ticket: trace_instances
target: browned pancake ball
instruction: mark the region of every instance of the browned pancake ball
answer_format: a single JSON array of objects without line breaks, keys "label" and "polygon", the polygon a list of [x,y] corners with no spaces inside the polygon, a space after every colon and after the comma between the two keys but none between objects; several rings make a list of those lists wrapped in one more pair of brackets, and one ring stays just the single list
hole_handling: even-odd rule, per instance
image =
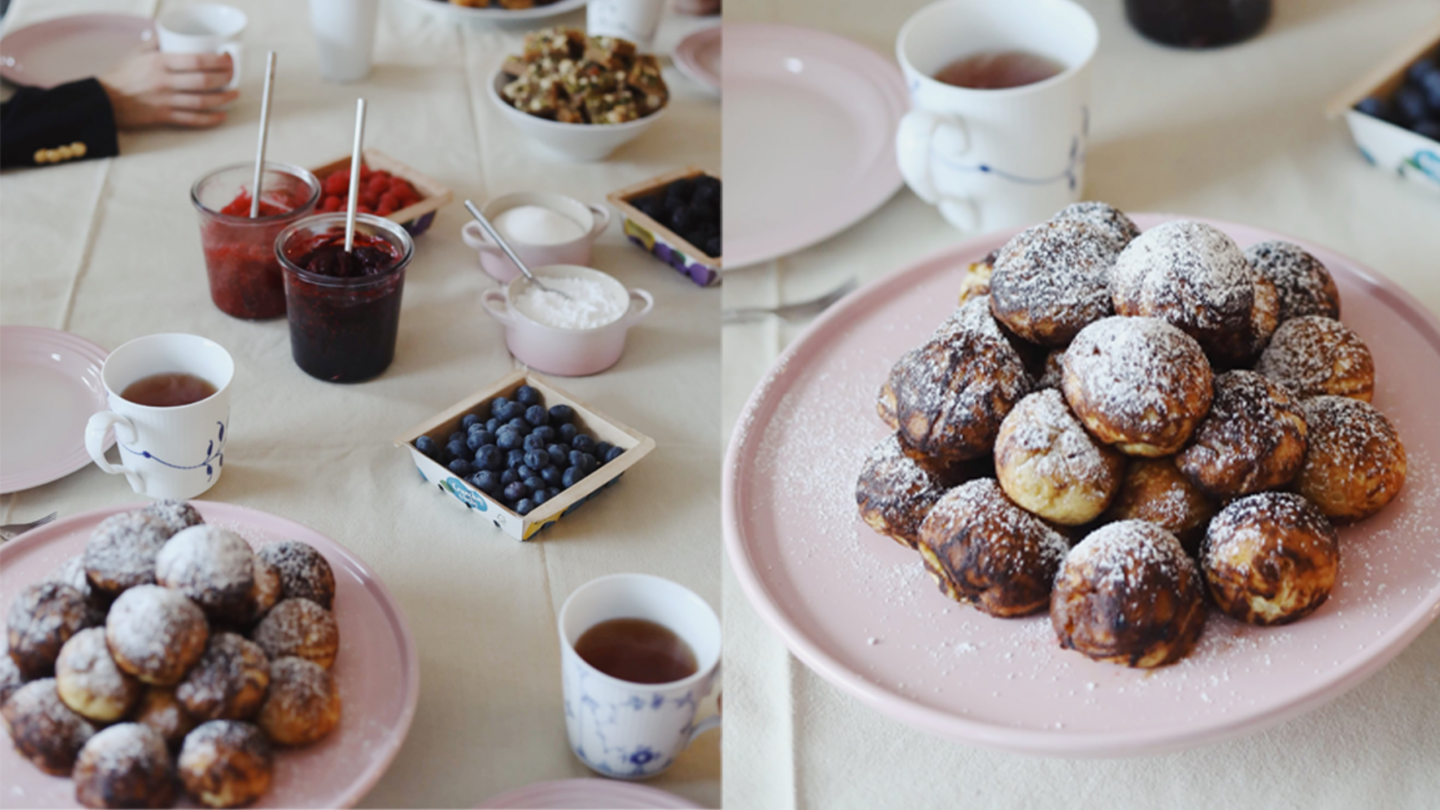
[{"label": "browned pancake ball", "polygon": [[197,604],[211,619],[237,621],[248,614],[253,584],[253,554],[251,548],[240,536],[229,530],[209,525],[198,525],[178,532],[165,546],[156,557],[156,580],[158,584],[179,592]]},{"label": "browned pancake ball", "polygon": [[113,600],[112,596],[101,591],[91,584],[85,571],[83,554],[70,557],[47,576],[46,580],[69,585],[84,595],[88,610],[85,626],[89,627],[103,625],[110,604]]},{"label": "browned pancake ball", "polygon": [[1277,288],[1279,295],[1279,318],[1282,323],[1294,318],[1315,315],[1337,319],[1341,318],[1341,302],[1337,286],[1327,268],[1315,257],[1297,245],[1277,240],[1254,244],[1245,251],[1245,256],[1257,273],[1269,279]]},{"label": "browned pancake ball", "polygon": [[1114,449],[1094,439],[1070,410],[1059,390],[1047,389],[1027,396],[1010,413],[1002,424],[995,446],[996,471],[1000,485],[1011,499],[1027,510],[1050,521],[1073,526],[1088,523],[1103,513],[1118,489],[1124,468],[1124,456]]},{"label": "browned pancake ball", "polygon": [[204,652],[209,632],[203,611],[180,593],[157,585],[142,585],[125,591],[113,604],[106,623],[106,640],[116,664],[145,683],[166,686],[177,684]]},{"label": "browned pancake ball", "polygon": [[259,645],[271,659],[287,656],[301,657],[327,668],[331,666],[338,651],[339,631],[333,615],[310,600],[291,597],[280,602],[262,620],[252,633],[252,640]]},{"label": "browned pancake ball", "polygon": [[1195,338],[1208,353],[1227,348],[1236,335],[1244,335],[1250,323],[1254,299],[1254,274],[1236,243],[1212,225],[1178,219],[1152,228],[1131,242],[1118,257],[1112,275],[1113,302],[1116,314],[1161,318]]},{"label": "browned pancake ball", "polygon": [[28,680],[10,657],[7,651],[0,651],[0,706]]},{"label": "browned pancake ball", "polygon": [[174,805],[176,795],[174,766],[164,740],[152,729],[136,723],[124,723],[104,729],[91,738],[80,752],[73,774],[77,800],[84,806],[94,808],[164,808]]},{"label": "browned pancake ball", "polygon": [[307,599],[328,610],[332,609],[336,586],[333,571],[324,556],[311,545],[295,540],[287,540],[262,546],[256,554],[276,567],[281,576],[281,599],[301,598]]},{"label": "browned pancake ball", "polygon": [[864,463],[857,482],[856,501],[862,518],[872,529],[910,548],[914,548],[920,525],[934,504],[946,492],[943,483],[922,464],[904,453],[899,438],[892,434],[875,447]]},{"label": "browned pancake ball", "polygon": [[69,708],[88,719],[102,723],[114,722],[125,716],[137,702],[144,688],[138,680],[118,667],[113,660],[107,646],[103,626],[84,630],[72,637],[64,646],[56,662],[56,678],[58,695]]},{"label": "browned pancake ball", "polygon": [[15,691],[0,709],[8,726],[16,749],[40,769],[53,775],[66,776],[70,774],[79,751],[95,732],[95,726],[65,706],[58,696],[54,678],[44,678],[31,681]]},{"label": "browned pancake ball", "polygon": [[1084,326],[1112,314],[1109,273],[1117,255],[1109,236],[1096,226],[1077,220],[1056,220],[1032,227],[1014,237],[999,251],[990,281],[991,310],[998,321],[1021,339],[1043,346],[1065,346]]},{"label": "browned pancake ball", "polygon": [[1102,201],[1082,201],[1068,205],[1051,218],[1056,221],[1071,220],[1080,222],[1096,227],[1109,242],[1116,255],[1127,246],[1132,240],[1140,235],[1141,231],[1129,217],[1118,209]]},{"label": "browned pancake ball", "polygon": [[253,627],[279,601],[283,587],[279,569],[273,564],[258,555],[252,555],[253,585],[248,599],[244,617],[241,623],[244,627]]},{"label": "browned pancake ball", "polygon": [[288,746],[304,746],[319,740],[329,734],[338,723],[341,715],[341,700],[339,691],[330,672],[317,664],[295,657],[282,657],[271,664],[272,680],[257,722],[275,743]]},{"label": "browned pancake ball", "polygon": [[1146,520],[1176,535],[1188,554],[1196,557],[1209,520],[1216,514],[1217,505],[1201,490],[1193,484],[1176,468],[1173,457],[1130,459],[1118,493],[1102,519],[1108,522],[1128,520]]},{"label": "browned pancake ball", "polygon": [[1291,481],[1299,470],[1306,452],[1306,423],[1299,406],[1283,388],[1255,372],[1239,370],[1219,375],[1214,379],[1214,396],[1209,414],[1200,422],[1188,446],[1175,457],[1176,465],[1193,483],[1212,496],[1222,500],[1283,486]]},{"label": "browned pancake ball", "polygon": [[11,604],[7,616],[7,644],[9,656],[27,679],[51,674],[60,649],[73,635],[86,627],[90,612],[83,595],[73,587],[56,582],[42,582],[25,587]]},{"label": "browned pancake ball", "polygon": [[186,735],[197,725],[197,721],[189,713],[176,696],[173,688],[149,686],[145,690],[134,713],[133,720],[151,728],[162,737],[171,749],[178,749]]},{"label": "browned pancake ball", "polygon": [[1213,392],[1211,368],[1203,351],[1194,339],[1159,318],[1111,317],[1086,327],[1066,351],[1063,393],[1074,413],[1094,435],[1129,455],[1156,457],[1177,453],[1209,409]]},{"label": "browned pancake ball", "polygon": [[1206,614],[1201,579],[1197,568],[1174,535],[1149,522],[1134,520],[1109,524],[1091,533],[1067,555],[1056,578],[1051,604],[1051,621],[1062,647],[1076,650],[1091,658],[1141,668],[1159,667],[1182,659],[1193,650],[1203,629]]},{"label": "browned pancake ball", "polygon": [[975,298],[990,295],[990,280],[993,273],[994,261],[998,254],[997,249],[989,254],[980,261],[969,264],[962,279],[958,296],[958,303],[963,304]]},{"label": "browned pancake ball", "polygon": [[110,516],[97,525],[87,544],[84,556],[84,563],[90,582],[101,591],[114,595],[131,587],[155,582],[155,559],[160,550],[175,533],[163,520],[137,510]]},{"label": "browned pancake ball", "polygon": [[1308,426],[1308,450],[1292,486],[1317,506],[1326,517],[1343,522],[1358,521],[1378,512],[1399,494],[1407,475],[1407,459],[1404,446],[1397,432],[1384,414],[1368,403],[1346,397],[1322,396],[1306,400],[1300,404]]},{"label": "browned pancake ball", "polygon": [[158,519],[171,529],[172,533],[177,533],[187,528],[203,524],[204,520],[197,510],[188,502],[172,499],[163,499],[151,503],[139,511]]},{"label": "browned pancake ball", "polygon": [[273,773],[273,754],[271,746],[260,729],[250,723],[226,720],[213,720],[198,726],[185,739],[177,761],[177,771],[188,793],[204,805],[211,807],[238,807],[255,800],[269,788]]},{"label": "browned pancake ball", "polygon": [[1047,353],[1040,373],[1033,386],[1034,390],[1055,389],[1059,390],[1063,386],[1065,349],[1055,349]]},{"label": "browned pancake ball", "polygon": [[247,720],[254,716],[264,699],[270,679],[269,660],[258,645],[234,633],[221,632],[211,634],[204,653],[177,686],[175,693],[190,715],[202,722],[215,719]]},{"label": "browned pancake ball", "polygon": [[1011,502],[994,479],[978,479],[949,491],[931,510],[921,527],[919,548],[927,570],[950,599],[971,604],[989,615],[1005,618],[1032,614],[1046,610],[1055,573],[1069,546],[1065,538],[1038,518]]},{"label": "browned pancake ball", "polygon": [[1286,387],[1295,397],[1302,400],[1321,395],[1347,396],[1368,402],[1372,399],[1375,382],[1375,366],[1369,349],[1359,336],[1339,321],[1321,316],[1305,316],[1285,321],[1277,330],[1256,364],[1256,371]]},{"label": "browned pancake ball", "polygon": [[1278,290],[1269,279],[1257,273],[1254,276],[1255,287],[1254,300],[1247,330],[1237,342],[1226,350],[1224,359],[1231,367],[1246,368],[1251,367],[1266,347],[1280,324],[1280,302]]},{"label": "browned pancake ball", "polygon": [[1001,420],[1028,390],[1028,379],[1021,359],[1007,342],[963,329],[947,340],[932,340],[916,352],[909,353],[892,369],[888,385],[893,394],[897,428],[904,443],[942,465],[990,454]]},{"label": "browned pancake ball", "polygon": [[1292,623],[1312,613],[1326,601],[1336,581],[1339,564],[1339,546],[1336,531],[1315,506],[1296,493],[1266,492],[1231,501],[1210,523],[1200,559],[1209,590],[1218,607],[1233,618],[1257,625],[1278,625]]}]

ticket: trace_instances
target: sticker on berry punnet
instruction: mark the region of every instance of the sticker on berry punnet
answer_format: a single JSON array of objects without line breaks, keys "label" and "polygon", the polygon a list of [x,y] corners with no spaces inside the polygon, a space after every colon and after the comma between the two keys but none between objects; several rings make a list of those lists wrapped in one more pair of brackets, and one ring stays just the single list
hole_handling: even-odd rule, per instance
[{"label": "sticker on berry punnet", "polygon": [[465,484],[456,478],[448,478],[442,484],[443,488],[458,499],[468,507],[483,511],[488,511],[488,505],[485,500],[469,490]]}]

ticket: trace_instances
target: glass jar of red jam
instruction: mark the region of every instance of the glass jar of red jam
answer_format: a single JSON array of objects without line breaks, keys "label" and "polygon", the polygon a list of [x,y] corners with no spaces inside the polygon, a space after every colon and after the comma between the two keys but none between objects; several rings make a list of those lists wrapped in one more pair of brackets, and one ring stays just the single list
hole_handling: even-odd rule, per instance
[{"label": "glass jar of red jam", "polygon": [[199,214],[202,243],[212,300],[222,312],[241,319],[266,319],[284,316],[286,309],[283,274],[274,252],[275,239],[281,230],[314,211],[322,190],[316,176],[300,167],[267,161],[262,184],[260,216],[252,219],[250,213],[254,163],[235,164],[218,169],[200,178],[192,187],[191,198]]},{"label": "glass jar of red jam", "polygon": [[298,367],[315,378],[336,382],[357,382],[380,375],[393,361],[398,331],[405,270],[413,256],[414,242],[401,225],[375,215],[357,214],[352,252],[344,252],[345,213],[314,215],[291,225],[279,234],[272,249],[283,270],[293,358]]}]

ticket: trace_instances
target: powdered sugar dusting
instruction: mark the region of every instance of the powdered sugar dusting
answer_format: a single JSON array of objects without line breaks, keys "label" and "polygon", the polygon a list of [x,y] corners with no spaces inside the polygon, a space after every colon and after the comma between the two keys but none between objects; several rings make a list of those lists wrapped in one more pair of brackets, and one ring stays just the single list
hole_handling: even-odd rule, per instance
[{"label": "powdered sugar dusting", "polygon": [[[1117,316],[1096,322],[1081,332],[1066,351],[1064,362],[1066,371],[1065,396],[1077,411],[1093,411],[1114,422],[1137,426],[1145,434],[1157,433],[1171,419],[1183,416],[1200,417],[1209,406],[1212,376],[1207,358],[1193,338],[1161,319]],[[1196,390],[1204,394],[1200,413],[1190,412],[1195,406]]]},{"label": "powdered sugar dusting", "polygon": [[1351,396],[1371,393],[1375,380],[1375,367],[1370,351],[1358,334],[1337,320],[1317,315],[1294,318],[1281,324],[1257,362],[1255,370],[1285,387],[1297,397],[1303,399],[1324,394]]},{"label": "powdered sugar dusting", "polygon": [[1087,324],[1111,314],[1111,269],[1116,260],[1116,251],[1106,233],[1083,221],[1059,220],[1038,225],[1016,236],[1002,248],[997,258],[990,285],[992,308],[996,318],[1022,338],[1045,345],[1063,345]]},{"label": "powdered sugar dusting", "polygon": [[1271,240],[1255,244],[1246,249],[1244,255],[1256,272],[1266,277],[1275,285],[1279,298],[1279,318],[1281,322],[1309,315],[1320,315],[1337,319],[1341,318],[1341,305],[1339,293],[1331,274],[1319,260],[1298,245],[1278,240]]},{"label": "powdered sugar dusting", "polygon": [[170,756],[163,738],[150,727],[137,723],[121,723],[102,730],[89,739],[79,754],[77,772],[92,770],[102,779],[114,775],[134,772],[168,774],[170,770]]},{"label": "powdered sugar dusting", "polygon": [[1117,254],[1136,237],[1140,235],[1140,230],[1128,216],[1113,206],[1100,201],[1081,201],[1067,206],[1054,215],[1053,220],[1071,220],[1081,222],[1094,227],[1108,239],[1110,245]]},{"label": "powdered sugar dusting", "polygon": [[1196,573],[1194,564],[1175,537],[1160,527],[1145,521],[1121,521],[1098,528],[1071,550],[1064,563],[1067,570],[1073,566],[1086,566],[1096,574],[1098,580],[1114,591],[1141,589],[1157,577],[1177,587]]},{"label": "powdered sugar dusting", "polygon": [[1009,464],[1012,458],[1027,467],[1026,478],[1036,476],[1052,483],[1058,489],[1080,486],[1094,490],[1102,501],[1111,490],[1119,465],[1112,450],[1101,445],[1089,434],[1071,411],[1059,390],[1047,389],[1030,395],[1021,401],[1006,419],[997,442],[996,455],[1001,464]]},{"label": "powdered sugar dusting", "polygon": [[1252,271],[1239,248],[1231,238],[1212,226],[1192,221],[1176,220],[1148,229],[1121,252],[1112,271],[1115,310],[1120,314],[1163,317],[1191,334],[1243,330],[1250,317],[1254,294]]}]

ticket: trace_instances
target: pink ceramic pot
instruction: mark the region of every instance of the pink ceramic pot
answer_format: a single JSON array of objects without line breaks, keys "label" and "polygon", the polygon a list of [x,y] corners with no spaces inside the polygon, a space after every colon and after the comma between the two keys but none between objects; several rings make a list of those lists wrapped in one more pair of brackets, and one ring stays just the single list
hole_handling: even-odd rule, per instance
[{"label": "pink ceramic pot", "polygon": [[530,281],[519,275],[503,289],[487,290],[481,302],[489,315],[505,326],[507,347],[513,356],[534,370],[561,376],[583,376],[601,372],[614,365],[622,355],[628,330],[650,313],[654,304],[652,295],[642,289],[627,289],[608,274],[586,267],[570,265],[531,268],[542,281],[555,278],[582,278],[600,282],[618,298],[624,296],[630,307],[617,319],[602,326],[578,329],[559,328],[540,323],[517,308],[512,302]]},{"label": "pink ceramic pot", "polygon": [[[585,235],[571,241],[550,245],[535,245],[507,236],[507,240],[530,268],[554,265],[590,266],[592,246],[609,224],[611,215],[608,209],[584,203],[561,194],[537,192],[511,194],[489,201],[482,209],[482,213],[493,223],[499,215],[510,209],[526,205],[543,207],[560,214],[580,226]],[[508,283],[521,275],[519,270],[500,248],[490,241],[477,222],[470,221],[462,228],[462,239],[469,246],[478,251],[481,267],[492,277],[503,283]]]}]

